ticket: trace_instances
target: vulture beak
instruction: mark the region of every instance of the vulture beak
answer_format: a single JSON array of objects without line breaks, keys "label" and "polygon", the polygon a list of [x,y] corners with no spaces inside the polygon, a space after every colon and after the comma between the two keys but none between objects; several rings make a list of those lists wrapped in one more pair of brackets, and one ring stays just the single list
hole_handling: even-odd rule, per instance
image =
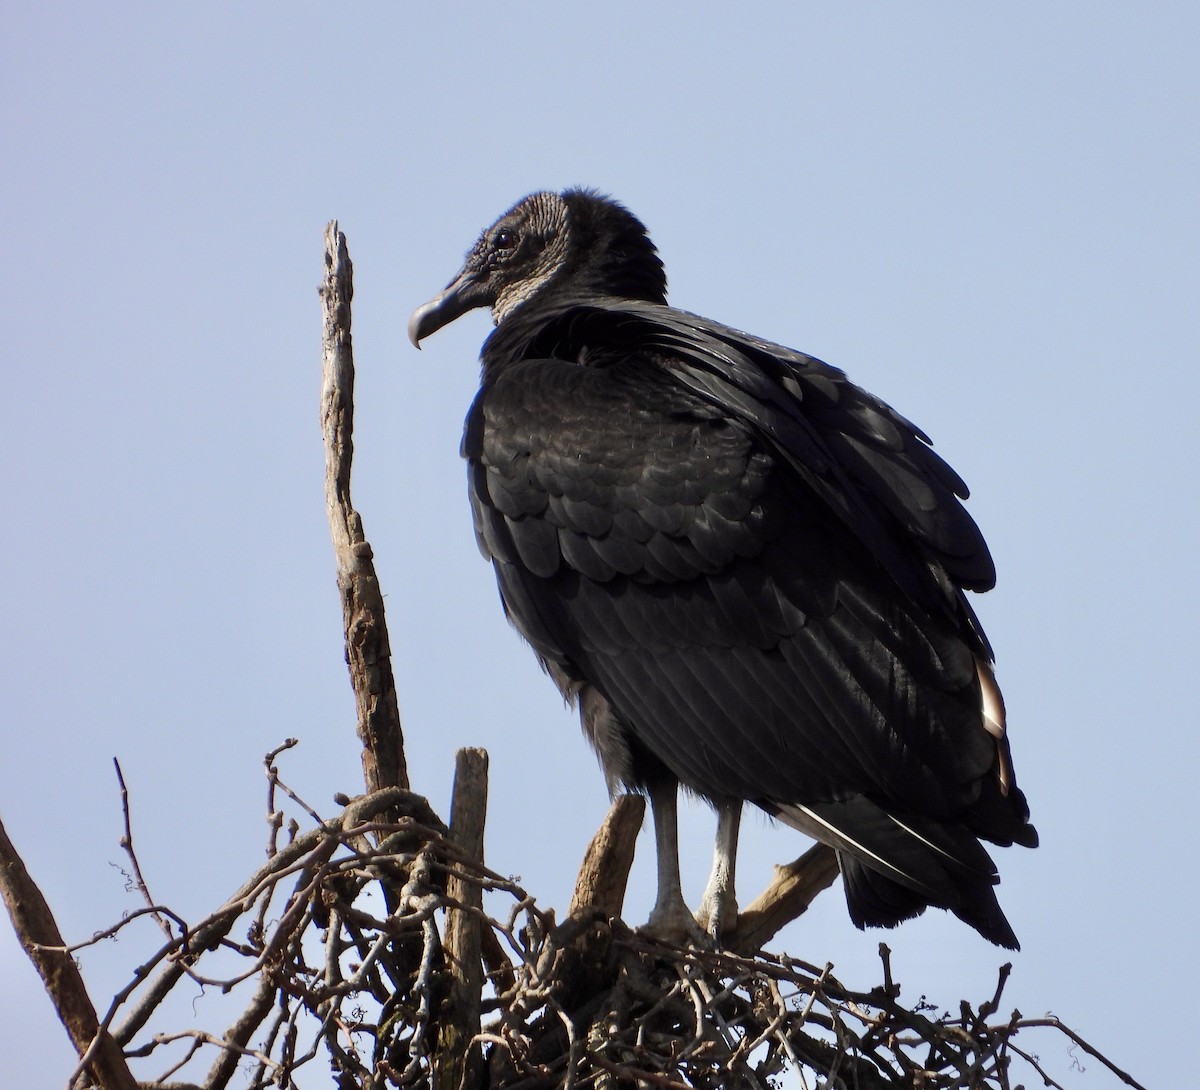
[{"label": "vulture beak", "polygon": [[420,341],[470,310],[482,306],[491,306],[495,297],[486,282],[485,275],[468,263],[452,281],[438,294],[413,312],[408,325],[408,337],[415,347],[420,348]]}]

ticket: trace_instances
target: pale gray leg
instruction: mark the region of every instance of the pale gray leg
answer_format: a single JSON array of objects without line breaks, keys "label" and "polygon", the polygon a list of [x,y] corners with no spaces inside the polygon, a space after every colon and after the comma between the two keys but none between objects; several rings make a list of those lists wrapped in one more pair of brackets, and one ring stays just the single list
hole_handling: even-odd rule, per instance
[{"label": "pale gray leg", "polygon": [[712,873],[697,915],[698,923],[713,940],[720,943],[722,936],[731,936],[735,932],[738,912],[735,889],[736,856],[742,808],[741,799],[720,804],[718,808],[718,822]]},{"label": "pale gray leg", "polygon": [[642,930],[654,936],[671,942],[694,941],[704,935],[687,907],[682,894],[679,867],[677,813],[677,786],[673,784],[653,786],[649,792],[654,823],[657,857],[657,874],[658,888],[656,902],[649,919]]}]

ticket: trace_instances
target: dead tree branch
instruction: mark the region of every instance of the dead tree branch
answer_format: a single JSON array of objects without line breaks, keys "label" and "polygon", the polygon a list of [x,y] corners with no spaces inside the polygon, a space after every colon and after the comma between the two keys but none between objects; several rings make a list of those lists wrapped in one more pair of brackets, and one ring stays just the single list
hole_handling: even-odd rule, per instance
[{"label": "dead tree branch", "polygon": [[568,912],[568,918],[577,918],[588,912],[596,913],[605,918],[619,917],[624,903],[629,872],[633,862],[635,845],[645,812],[645,799],[638,795],[621,795],[615,799],[603,824],[590,843],[580,870]]},{"label": "dead tree branch", "polygon": [[345,240],[335,221],[325,231],[325,279],[321,290],[324,312],[321,420],[326,452],[326,505],[337,564],[338,584],[342,599],[347,661],[356,698],[364,774],[368,793],[390,786],[409,787],[409,783],[381,589],[374,568],[372,551],[365,537],[361,519],[350,498],[350,476],[353,453],[353,409],[354,375],[350,306],[353,293],[353,271]]},{"label": "dead tree branch", "polygon": [[[447,881],[447,898],[453,906],[447,910],[444,943],[449,981],[443,1008],[435,1083],[439,1090],[458,1090],[459,1086],[474,1087],[479,1081],[481,1054],[474,1037],[480,1032],[480,1008],[483,983],[481,932],[483,888],[462,871],[454,871]],[[459,750],[451,806],[450,836],[465,858],[482,865],[486,815],[488,757],[482,749]]]},{"label": "dead tree branch", "polygon": [[107,1031],[101,1031],[99,1021],[72,955],[68,952],[49,905],[28,872],[2,824],[0,824],[0,892],[21,946],[36,968],[81,1059],[81,1065],[90,1072],[101,1090],[137,1090],[137,1085],[119,1048]]},{"label": "dead tree branch", "polygon": [[776,867],[772,883],[737,917],[737,949],[742,952],[751,953],[763,948],[781,929],[804,913],[817,895],[835,881],[839,874],[836,853],[826,845],[817,844],[791,863]]}]

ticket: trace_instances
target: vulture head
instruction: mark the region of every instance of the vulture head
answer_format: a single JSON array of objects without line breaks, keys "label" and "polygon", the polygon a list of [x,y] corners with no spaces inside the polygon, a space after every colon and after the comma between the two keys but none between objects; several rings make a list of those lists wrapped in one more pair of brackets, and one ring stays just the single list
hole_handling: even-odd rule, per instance
[{"label": "vulture head", "polygon": [[524,198],[485,230],[468,254],[459,273],[440,293],[413,313],[407,330],[413,345],[472,309],[488,306],[497,325],[517,307],[536,297],[543,298],[554,292],[584,295],[597,294],[665,303],[666,279],[661,262],[643,224],[622,206],[585,190],[568,190],[562,193],[540,192]]}]

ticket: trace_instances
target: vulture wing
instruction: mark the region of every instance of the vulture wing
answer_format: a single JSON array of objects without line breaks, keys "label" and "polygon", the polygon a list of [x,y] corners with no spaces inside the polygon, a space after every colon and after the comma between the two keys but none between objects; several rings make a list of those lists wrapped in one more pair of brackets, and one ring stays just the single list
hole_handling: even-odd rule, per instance
[{"label": "vulture wing", "polygon": [[650,303],[591,297],[517,309],[484,345],[484,383],[468,417],[463,446],[479,545],[494,563],[505,609],[568,696],[598,694],[614,721],[591,732],[609,776],[638,788],[662,768],[711,801],[746,799],[840,849],[852,917],[860,924],[892,924],[933,904],[948,907],[1000,945],[1017,945],[992,892],[996,869],[977,840],[1035,842],[1024,799],[1013,782],[1002,728],[986,729],[980,707],[993,691],[987,643],[961,591],[991,587],[994,569],[982,537],[959,501],[967,489],[912,424],[822,362],[685,312]]}]

